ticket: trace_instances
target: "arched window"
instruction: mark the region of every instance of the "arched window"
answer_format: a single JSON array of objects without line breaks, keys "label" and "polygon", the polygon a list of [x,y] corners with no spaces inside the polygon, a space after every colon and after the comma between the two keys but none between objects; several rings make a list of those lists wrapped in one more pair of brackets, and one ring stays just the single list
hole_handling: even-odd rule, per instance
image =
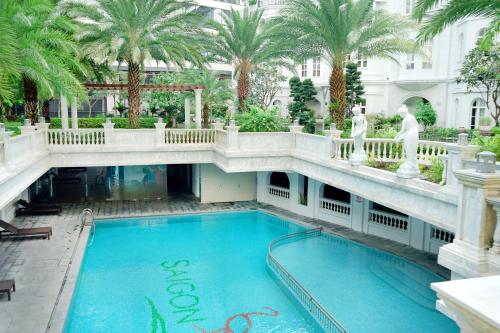
[{"label": "arched window", "polygon": [[288,177],[286,173],[282,172],[272,172],[271,176],[270,177],[270,185],[271,185],[288,189],[290,188],[290,182]]},{"label": "arched window", "polygon": [[481,98],[478,98],[473,101],[471,109],[471,117],[470,128],[473,129],[477,128],[479,124],[479,120],[480,118],[485,116],[486,112],[486,105],[485,101]]},{"label": "arched window", "polygon": [[350,203],[351,198],[351,194],[350,193],[332,186],[328,185],[325,184],[323,190],[323,196],[324,198],[334,200]]}]

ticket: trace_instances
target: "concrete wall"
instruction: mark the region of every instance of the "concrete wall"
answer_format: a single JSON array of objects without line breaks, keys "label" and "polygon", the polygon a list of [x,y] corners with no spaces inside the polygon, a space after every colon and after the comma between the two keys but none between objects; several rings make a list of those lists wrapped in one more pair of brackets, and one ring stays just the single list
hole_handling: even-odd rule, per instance
[{"label": "concrete wall", "polygon": [[226,173],[213,164],[200,164],[201,200],[202,204],[203,203],[241,201],[256,200],[256,172],[236,173]]}]

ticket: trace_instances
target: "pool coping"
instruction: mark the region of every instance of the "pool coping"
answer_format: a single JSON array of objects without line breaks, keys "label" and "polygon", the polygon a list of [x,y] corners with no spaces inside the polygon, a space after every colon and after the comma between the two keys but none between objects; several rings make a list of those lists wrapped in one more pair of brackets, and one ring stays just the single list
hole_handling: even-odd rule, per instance
[{"label": "pool coping", "polygon": [[[78,242],[75,248],[68,268],[67,275],[63,281],[60,293],[54,305],[53,311],[45,332],[48,333],[62,333],[64,329],[65,324],[70,308],[71,302],[87,247],[88,239],[91,230],[91,226],[84,226],[79,235]],[[246,208],[211,210],[205,210],[182,212],[173,212],[132,216],[123,214],[107,215],[101,217],[97,216],[93,217],[97,220],[129,219],[166,216],[193,215],[208,213],[214,214],[221,213],[253,211],[259,211],[286,220],[304,227],[311,228],[316,227],[321,224],[316,224],[306,221],[301,220],[299,215],[289,212],[280,212],[277,207],[271,206],[267,207]],[[323,228],[325,233],[356,243],[362,246],[372,247],[378,251],[384,252],[410,262],[439,276],[446,279],[447,277],[415,260],[407,256],[366,242],[362,242],[357,239],[353,239],[330,228]],[[385,239],[374,236],[379,239],[386,241]]]}]

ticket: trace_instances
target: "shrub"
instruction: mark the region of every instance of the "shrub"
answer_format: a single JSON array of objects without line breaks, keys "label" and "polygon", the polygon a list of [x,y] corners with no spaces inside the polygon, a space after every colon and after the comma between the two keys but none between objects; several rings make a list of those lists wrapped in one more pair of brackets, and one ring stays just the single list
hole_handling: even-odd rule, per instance
[{"label": "shrub", "polygon": [[266,110],[256,106],[250,106],[249,112],[236,114],[236,120],[239,126],[241,132],[279,132],[288,131],[288,127],[289,121],[287,117],[281,117],[278,112],[278,109],[274,107],[269,108]]},{"label": "shrub", "polygon": [[494,135],[490,137],[482,136],[479,131],[473,130],[471,143],[480,146],[480,151],[489,151],[495,153],[497,161],[500,161],[500,133],[498,129],[493,130]]},{"label": "shrub", "polygon": [[[104,117],[98,117],[94,118],[78,118],[78,124],[79,128],[103,128],[102,124],[106,121]],[[139,128],[155,128],[156,118],[154,117],[141,117],[139,120]],[[115,117],[111,118],[111,122],[115,124],[114,128],[125,129],[130,128],[128,118],[119,118]],[[61,118],[51,118],[50,128],[62,128]],[[69,125],[71,128],[71,119],[69,119]]]},{"label": "shrub", "polygon": [[416,108],[415,117],[418,123],[423,125],[425,129],[428,126],[433,126],[435,123],[437,118],[436,113],[432,107],[433,106],[429,103],[425,103],[422,99],[417,102]]},{"label": "shrub", "polygon": [[484,117],[480,117],[479,121],[479,125],[482,126],[489,126],[491,125],[493,120],[492,119],[491,117],[487,116],[482,116]]},{"label": "shrub", "polygon": [[439,184],[441,184],[444,167],[443,161],[438,158],[433,158],[431,161],[431,166],[423,172],[424,176],[430,181]]},{"label": "shrub", "polygon": [[458,134],[459,132],[457,128],[442,128],[436,127],[430,126],[432,127],[427,127],[424,131],[420,133],[420,140],[429,140],[438,141],[453,142],[457,140]]}]

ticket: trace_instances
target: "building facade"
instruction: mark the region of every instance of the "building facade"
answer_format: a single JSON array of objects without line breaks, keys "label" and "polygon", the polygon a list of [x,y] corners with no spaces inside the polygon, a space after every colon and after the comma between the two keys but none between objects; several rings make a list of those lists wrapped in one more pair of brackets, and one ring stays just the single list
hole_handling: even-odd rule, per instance
[{"label": "building facade", "polygon": [[[365,91],[366,104],[362,106],[366,114],[381,114],[387,116],[393,116],[401,104],[406,104],[411,111],[415,110],[416,102],[420,99],[424,99],[431,103],[438,116],[436,125],[442,127],[455,127],[478,128],[480,117],[489,115],[485,101],[479,93],[468,93],[465,86],[455,83],[465,57],[472,48],[474,48],[489,20],[482,18],[472,17],[455,24],[445,30],[424,47],[428,57],[413,54],[397,56],[399,64],[388,60],[359,58],[353,59],[361,72]],[[326,115],[328,100],[329,65],[319,59],[309,59],[296,67],[296,73],[286,73],[289,77],[296,75],[302,79],[311,79],[318,90],[317,102],[311,106],[319,114]],[[405,16],[411,16],[416,0],[376,0],[375,7]],[[260,0],[256,5],[264,10],[264,16],[268,18],[276,16],[287,0]],[[283,88],[273,103],[286,110],[286,105],[290,102],[288,82],[283,82]],[[409,37],[415,37],[417,32],[411,32]],[[447,0],[443,0],[441,6]]]}]

